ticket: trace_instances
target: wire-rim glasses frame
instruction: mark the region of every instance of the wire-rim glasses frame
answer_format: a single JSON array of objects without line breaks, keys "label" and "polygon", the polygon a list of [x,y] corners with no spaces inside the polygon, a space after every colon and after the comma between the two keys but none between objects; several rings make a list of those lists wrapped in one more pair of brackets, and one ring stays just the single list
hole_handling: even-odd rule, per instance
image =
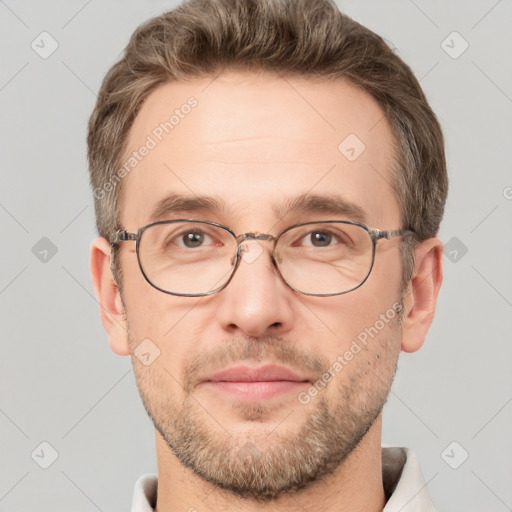
[{"label": "wire-rim glasses frame", "polygon": [[[396,230],[383,230],[369,227],[362,223],[345,220],[331,220],[309,221],[288,226],[275,235],[255,232],[250,232],[237,235],[231,228],[215,222],[184,218],[184,219],[163,220],[150,223],[138,229],[137,233],[131,233],[122,229],[117,231],[110,242],[112,247],[118,246],[119,242],[135,241],[137,258],[139,267],[145,279],[151,286],[164,293],[184,297],[200,297],[213,295],[221,291],[229,285],[241,262],[243,253],[242,244],[248,240],[272,241],[273,245],[271,257],[273,265],[281,279],[287,286],[296,292],[306,295],[324,297],[341,295],[357,289],[366,282],[374,266],[377,242],[382,239],[390,239],[395,237],[416,235],[414,231],[406,229]],[[236,243],[235,261],[229,277],[221,286],[203,293],[196,293],[190,294],[170,291],[160,287],[151,281],[147,274],[141,261],[140,252],[140,241],[144,232],[154,226],[166,224],[183,223],[183,222],[213,226],[224,230],[231,235]],[[290,230],[304,226],[322,224],[342,224],[360,227],[367,232],[371,240],[372,253],[369,268],[363,279],[355,286],[345,291],[330,293],[311,293],[300,290],[289,284],[283,276],[275,259],[275,251],[280,238]]]}]

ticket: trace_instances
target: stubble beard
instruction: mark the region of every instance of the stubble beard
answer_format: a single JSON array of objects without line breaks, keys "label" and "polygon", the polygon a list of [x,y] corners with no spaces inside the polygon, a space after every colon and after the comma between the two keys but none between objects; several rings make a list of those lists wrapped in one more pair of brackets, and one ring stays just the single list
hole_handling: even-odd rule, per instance
[{"label": "stubble beard", "polygon": [[[361,441],[379,416],[386,401],[396,370],[400,344],[399,322],[395,322],[386,337],[380,336],[370,342],[379,345],[371,350],[363,350],[330,382],[326,389],[335,389],[329,399],[324,389],[310,401],[306,420],[291,434],[286,421],[287,414],[293,417],[296,412],[303,415],[305,405],[292,401],[292,412],[277,412],[263,403],[237,403],[232,407],[242,422],[256,422],[250,429],[235,434],[229,432],[215,420],[215,409],[196,398],[192,384],[193,378],[184,384],[185,398],[180,400],[165,394],[164,390],[169,388],[169,376],[156,366],[148,373],[148,369],[134,363],[139,391],[145,408],[155,427],[179,461],[206,481],[239,497],[267,503],[291,492],[303,489],[331,474],[340,467]],[[292,342],[269,338],[255,343],[244,339],[231,340],[221,357],[223,361],[240,363],[244,360],[269,360],[285,364],[301,361],[318,373],[321,366],[325,369],[326,361],[309,357],[302,358],[295,350]],[[269,418],[281,418],[282,423],[269,432],[264,425]],[[191,365],[189,375],[195,375],[201,365]]]}]

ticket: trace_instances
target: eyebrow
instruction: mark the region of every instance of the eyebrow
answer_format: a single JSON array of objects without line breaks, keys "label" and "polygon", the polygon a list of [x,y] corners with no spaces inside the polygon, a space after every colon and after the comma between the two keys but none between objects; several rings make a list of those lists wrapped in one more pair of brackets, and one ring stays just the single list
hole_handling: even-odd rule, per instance
[{"label": "eyebrow", "polygon": [[[281,205],[272,207],[274,214],[281,219],[291,214],[310,213],[327,214],[345,217],[357,222],[366,223],[368,218],[362,207],[337,195],[332,194],[326,195],[302,194],[296,197],[286,199]],[[172,194],[157,202],[151,213],[150,220],[152,222],[184,212],[233,212],[222,200],[209,196],[191,196],[176,194]]]},{"label": "eyebrow", "polygon": [[342,216],[354,221],[361,223],[367,223],[367,215],[362,207],[339,196],[334,194],[323,195],[307,194],[302,194],[300,196],[286,200],[281,207],[273,209],[275,213],[280,219],[291,213],[315,213]]},{"label": "eyebrow", "polygon": [[212,197],[206,196],[188,196],[176,194],[172,194],[157,202],[150,215],[151,222],[159,220],[167,216],[181,212],[210,211],[219,211],[224,209],[219,201]]}]

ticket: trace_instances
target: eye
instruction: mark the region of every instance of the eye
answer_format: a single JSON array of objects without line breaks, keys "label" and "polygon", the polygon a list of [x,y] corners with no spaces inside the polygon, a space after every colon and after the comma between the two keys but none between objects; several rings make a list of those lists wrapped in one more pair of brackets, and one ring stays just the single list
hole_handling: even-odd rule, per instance
[{"label": "eye", "polygon": [[204,233],[195,231],[197,232],[190,232],[183,235],[182,238],[183,244],[187,247],[197,247],[201,245],[204,241],[205,237]]},{"label": "eye", "polygon": [[310,232],[299,241],[300,245],[304,246],[321,247],[326,247],[338,244],[343,241],[332,232],[325,230],[316,230]]},{"label": "eye", "polygon": [[333,237],[331,233],[325,231],[319,232],[321,231],[316,231],[310,233],[307,238],[311,245],[318,247],[323,247],[328,246],[332,243]]},{"label": "eye", "polygon": [[203,245],[212,241],[211,237],[207,235],[204,231],[198,230],[189,230],[189,231],[182,233],[177,240],[178,245],[182,245],[188,248],[194,248],[199,247]]}]

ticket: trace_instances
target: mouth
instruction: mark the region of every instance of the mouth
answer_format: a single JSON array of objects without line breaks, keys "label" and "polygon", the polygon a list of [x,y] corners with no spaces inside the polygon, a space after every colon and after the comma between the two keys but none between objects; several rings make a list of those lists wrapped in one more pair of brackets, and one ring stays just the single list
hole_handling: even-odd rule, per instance
[{"label": "mouth", "polygon": [[253,368],[246,366],[238,366],[226,369],[205,378],[201,383],[205,385],[214,392],[247,400],[264,400],[286,393],[294,392],[298,393],[303,388],[310,385],[310,380],[300,375],[285,367],[273,365],[267,365],[257,368]]}]

